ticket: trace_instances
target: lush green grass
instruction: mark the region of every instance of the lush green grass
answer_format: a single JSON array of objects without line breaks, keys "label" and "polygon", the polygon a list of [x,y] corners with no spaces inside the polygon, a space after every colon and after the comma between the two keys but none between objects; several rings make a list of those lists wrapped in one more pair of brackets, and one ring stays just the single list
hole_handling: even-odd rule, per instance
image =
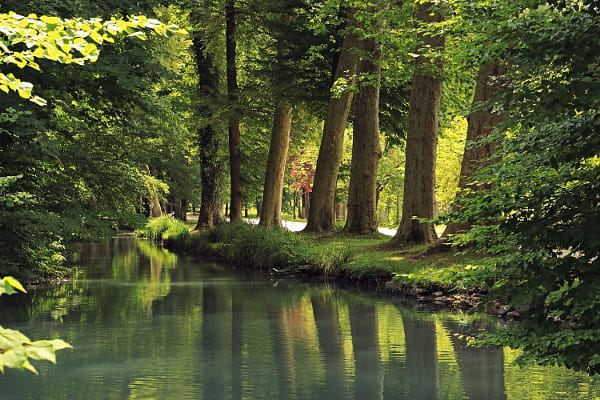
[{"label": "lush green grass", "polygon": [[427,254],[427,246],[419,246],[407,248],[388,247],[389,237],[378,234],[370,238],[358,237],[351,237],[336,233],[336,234],[313,236],[313,246],[310,250],[312,254],[334,256],[340,253],[338,249],[343,248],[351,254],[346,261],[336,266],[335,271],[329,271],[329,275],[348,278],[352,280],[361,281],[384,282],[391,281],[399,285],[435,290],[450,290],[454,289],[467,290],[478,285],[476,271],[481,267],[477,265],[481,261],[473,256],[466,256],[451,252]]},{"label": "lush green grass", "polygon": [[240,267],[270,269],[272,273],[315,275],[331,278],[373,283],[392,282],[400,286],[449,291],[454,289],[465,291],[477,286],[478,260],[450,252],[426,254],[427,247],[396,248],[388,246],[390,237],[378,234],[367,237],[355,237],[338,233],[313,235],[296,233],[285,230],[267,228],[239,222],[193,232],[174,229],[164,231],[154,226],[162,227],[164,222],[149,224],[147,237],[157,237],[165,240],[168,247],[185,252],[213,256]]}]

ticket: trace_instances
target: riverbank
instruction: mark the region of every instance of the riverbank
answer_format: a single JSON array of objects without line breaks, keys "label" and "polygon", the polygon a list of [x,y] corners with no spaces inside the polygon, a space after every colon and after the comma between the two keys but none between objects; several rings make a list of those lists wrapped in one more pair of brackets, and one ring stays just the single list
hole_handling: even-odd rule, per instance
[{"label": "riverbank", "polygon": [[339,233],[317,234],[301,234],[287,230],[271,229],[240,222],[192,232],[173,226],[162,225],[163,232],[153,229],[146,236],[155,239],[162,238],[166,247],[176,252],[213,258],[227,263],[236,268],[263,269],[274,275],[307,277],[350,282],[423,300],[429,300],[461,308],[472,308],[478,304],[484,291],[479,275],[484,263],[481,259],[452,252],[426,254],[427,246],[404,248],[386,246],[390,237],[380,233],[367,237],[354,237]]}]

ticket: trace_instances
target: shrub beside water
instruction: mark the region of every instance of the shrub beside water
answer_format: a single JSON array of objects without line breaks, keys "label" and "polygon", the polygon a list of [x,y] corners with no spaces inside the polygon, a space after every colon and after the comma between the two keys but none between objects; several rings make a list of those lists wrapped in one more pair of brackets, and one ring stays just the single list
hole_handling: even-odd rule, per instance
[{"label": "shrub beside water", "polygon": [[318,265],[326,276],[330,276],[334,275],[345,265],[353,259],[353,253],[349,244],[350,243],[345,242],[332,247],[334,248],[329,248],[321,252],[316,260]]},{"label": "shrub beside water", "polygon": [[252,225],[242,222],[238,222],[230,224],[223,224],[212,229],[208,229],[204,233],[205,239],[209,246],[219,244],[216,248],[227,261],[238,266],[250,268],[272,268],[276,270],[284,270],[310,263],[307,254],[309,244],[306,238],[296,233],[281,229],[276,229]]},{"label": "shrub beside water", "polygon": [[151,220],[143,230],[138,231],[138,236],[164,242],[164,246],[176,252],[214,257],[241,268],[266,269],[282,274],[294,274],[299,273],[312,275],[337,276],[352,276],[347,269],[355,256],[353,248],[347,240],[322,245],[320,237],[301,234],[283,229],[276,229],[253,225],[242,221],[222,224],[215,227],[207,227],[198,231],[190,232],[183,223],[168,217]]},{"label": "shrub beside water", "polygon": [[303,235],[282,229],[276,229],[253,225],[241,221],[222,225],[183,235],[170,235],[165,243],[166,247],[183,252],[214,256],[239,267],[248,268],[264,269],[268,268],[278,272],[322,272],[318,259],[309,252],[311,241]]},{"label": "shrub beside water", "polygon": [[474,273],[479,271],[471,259],[457,259],[455,254],[442,254],[426,258],[422,256],[423,249],[401,249],[380,247],[388,238],[356,238],[337,233],[316,235],[301,234],[285,230],[252,225],[244,222],[225,223],[215,227],[207,227],[191,233],[184,224],[171,218],[152,220],[145,229],[145,237],[155,240],[162,240],[166,248],[182,253],[213,257],[240,268],[266,269],[272,272],[286,275],[303,274],[345,279],[358,282],[375,283],[392,281],[399,286],[419,287],[428,290],[468,290],[481,284]]},{"label": "shrub beside water", "polygon": [[135,231],[136,236],[154,241],[159,241],[166,240],[172,237],[176,237],[183,241],[189,234],[189,230],[185,223],[170,216],[163,216],[161,217],[148,220],[145,227]]}]

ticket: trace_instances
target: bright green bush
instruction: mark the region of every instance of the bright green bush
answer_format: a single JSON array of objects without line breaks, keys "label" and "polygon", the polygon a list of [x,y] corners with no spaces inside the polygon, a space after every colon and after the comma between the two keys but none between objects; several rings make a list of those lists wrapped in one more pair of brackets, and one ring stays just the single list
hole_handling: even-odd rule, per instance
[{"label": "bright green bush", "polygon": [[135,231],[136,236],[154,241],[168,240],[171,237],[177,237],[183,240],[189,235],[189,229],[183,221],[177,220],[170,216],[163,216],[161,217],[148,220],[144,228]]},{"label": "bright green bush", "polygon": [[304,265],[315,264],[308,255],[309,241],[302,235],[282,229],[275,229],[252,225],[242,222],[229,223],[192,233],[170,235],[165,246],[186,252],[200,253],[206,255],[212,255],[225,260],[237,266],[248,268],[272,268],[276,270],[283,270]]}]

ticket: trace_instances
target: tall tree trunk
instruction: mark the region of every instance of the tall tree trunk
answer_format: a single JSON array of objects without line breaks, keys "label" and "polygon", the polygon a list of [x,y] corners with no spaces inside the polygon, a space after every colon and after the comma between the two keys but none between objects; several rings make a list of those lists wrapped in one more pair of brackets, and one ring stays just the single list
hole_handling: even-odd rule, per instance
[{"label": "tall tree trunk", "polygon": [[215,218],[215,214],[220,206],[220,186],[222,178],[222,168],[218,168],[218,150],[220,146],[219,140],[216,133],[212,127],[208,126],[200,129],[199,134],[199,144],[202,192],[201,190],[201,203],[196,230],[203,226],[214,226],[218,222]]},{"label": "tall tree trunk", "polygon": [[[313,194],[305,232],[314,232],[335,231],[335,213],[334,209],[336,188],[339,169],[343,153],[344,134],[353,97],[353,90],[346,90],[340,95],[331,95],[328,106],[316,167],[312,192]],[[349,24],[350,30],[345,36],[334,77],[334,82],[344,78],[349,86],[354,84],[358,59],[356,49],[358,45],[358,36],[351,30],[359,24],[354,17],[355,9],[350,10]]]},{"label": "tall tree trunk", "polygon": [[[486,166],[495,151],[495,147],[492,143],[480,144],[476,143],[481,139],[487,137],[502,119],[497,113],[493,113],[491,101],[501,93],[502,87],[498,81],[489,79],[504,74],[505,68],[497,63],[484,63],[480,65],[473,101],[472,110],[468,117],[467,140],[463,156],[458,186],[457,201],[465,194],[464,190],[468,189],[472,191],[489,190],[491,185],[475,183],[475,173],[481,167]],[[447,241],[451,235],[467,230],[472,226],[467,223],[460,223],[450,222],[442,235],[442,241]],[[458,212],[462,211],[460,203],[455,203],[452,207],[452,212]]]},{"label": "tall tree trunk", "polygon": [[235,10],[235,0],[227,0],[225,9],[226,19],[226,62],[228,99],[232,108],[231,115],[229,121],[229,140],[231,197],[230,216],[230,221],[240,220],[242,215],[242,195],[241,172],[240,131],[240,124],[238,104],[238,89],[236,59],[236,33]]},{"label": "tall tree trunk", "polygon": [[[348,211],[344,232],[350,233],[367,234],[377,232],[377,172],[381,151],[379,139],[379,88],[381,68],[381,44],[374,38],[363,39],[362,48],[367,55],[358,63],[358,76],[376,77],[372,79],[366,79],[359,85],[359,93],[355,100],[355,110],[351,170],[347,207]],[[378,25],[383,27],[384,21],[378,21]]]},{"label": "tall tree trunk", "polygon": [[[432,223],[419,221],[419,219],[430,219],[434,218],[435,202],[435,169],[439,124],[439,110],[443,83],[440,74],[441,65],[436,65],[422,53],[415,61],[415,71],[413,75],[408,118],[404,188],[402,216],[397,233],[391,240],[391,244],[400,244],[433,242],[437,240],[437,235]],[[439,13],[432,10],[433,2],[418,4],[418,20],[422,23],[432,23],[442,21]],[[422,49],[428,47],[441,52],[445,45],[445,38],[441,36],[433,36],[420,34],[419,37],[423,45]]]},{"label": "tall tree trunk", "polygon": [[260,215],[259,225],[271,227],[282,227],[281,217],[282,195],[284,175],[288,149],[292,116],[292,107],[284,101],[276,106],[274,117],[269,153],[268,157],[263,196],[263,203]]},{"label": "tall tree trunk", "polygon": [[[215,213],[220,205],[220,185],[222,178],[222,168],[218,168],[219,160],[220,137],[214,127],[210,124],[205,124],[198,131],[198,137],[201,177],[201,203],[196,230],[203,226],[212,226],[216,224]],[[218,86],[218,75],[215,71],[212,57],[206,53],[206,44],[202,39],[199,32],[195,32],[193,40],[193,45],[198,75],[198,89],[202,102],[196,111],[198,118],[206,120],[211,118],[213,114],[210,103],[214,102],[218,97],[219,93]],[[193,20],[194,25],[201,22],[197,20]]]}]

